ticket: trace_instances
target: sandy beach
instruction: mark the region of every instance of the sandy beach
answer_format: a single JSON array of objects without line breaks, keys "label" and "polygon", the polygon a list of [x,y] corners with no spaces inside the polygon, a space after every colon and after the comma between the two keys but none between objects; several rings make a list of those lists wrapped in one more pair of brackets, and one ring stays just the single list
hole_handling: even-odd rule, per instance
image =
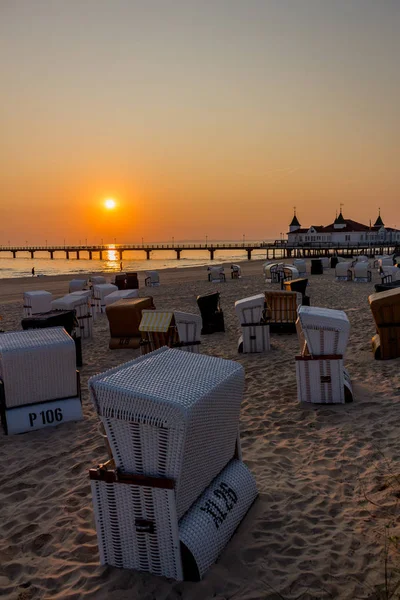
[{"label": "sandy beach", "polygon": [[[139,275],[141,297],[151,293],[157,308],[197,312],[196,295],[215,290],[220,291],[226,332],[202,337],[201,352],[241,362],[246,371],[246,390],[241,412],[241,437],[244,460],[255,475],[260,495],[231,541],[200,583],[179,583],[141,573],[100,566],[94,525],[88,469],[106,460],[106,450],[98,429],[98,418],[89,400],[87,382],[89,377],[140,355],[136,350],[108,350],[108,322],[105,314],[95,321],[93,338],[83,341],[82,385],[84,420],[13,437],[0,432],[1,473],[0,500],[0,596],[6,600],[56,599],[143,600],[186,600],[326,599],[378,598],[376,590],[384,581],[385,536],[400,535],[394,524],[400,491],[393,478],[400,455],[400,375],[397,361],[375,362],[369,344],[375,328],[367,300],[379,278],[375,270],[372,283],[334,282],[334,269],[309,278],[311,305],[345,310],[352,326],[345,362],[353,383],[354,403],[328,406],[300,405],[296,393],[295,356],[299,348],[297,335],[271,335],[271,351],[265,354],[239,355],[236,350],[240,329],[234,310],[234,301],[278,286],[264,283],[261,261],[242,262],[242,280],[226,280],[226,284],[208,284],[206,268],[161,270],[159,288],[144,288],[143,274]],[[0,327],[6,331],[21,330],[23,290],[45,289],[58,297],[68,293],[68,276],[0,280]]]}]

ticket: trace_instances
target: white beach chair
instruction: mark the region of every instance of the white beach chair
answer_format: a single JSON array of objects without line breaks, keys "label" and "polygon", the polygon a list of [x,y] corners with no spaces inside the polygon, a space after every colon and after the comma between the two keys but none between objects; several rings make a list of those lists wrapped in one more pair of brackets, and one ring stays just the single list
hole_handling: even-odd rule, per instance
[{"label": "white beach chair", "polygon": [[92,288],[92,314],[98,313],[96,314],[104,313],[106,305],[105,298],[110,294],[118,290],[117,286],[110,284],[95,284]]},{"label": "white beach chair", "polygon": [[353,280],[356,282],[371,282],[372,274],[368,262],[359,262],[357,261],[354,266],[353,271]]},{"label": "white beach chair", "polygon": [[303,259],[296,259],[293,261],[293,265],[297,270],[299,274],[299,277],[304,277],[307,273],[306,265],[306,261]]},{"label": "white beach chair", "polygon": [[157,271],[146,271],[145,274],[145,286],[155,287],[160,285],[160,280],[159,275]]},{"label": "white beach chair", "polygon": [[356,257],[356,261],[359,262],[364,263],[368,263],[369,261],[369,260],[368,256],[364,255],[360,255]]},{"label": "white beach chair", "polygon": [[91,397],[106,432],[113,461],[90,472],[93,501],[101,564],[139,570],[180,580],[187,578],[199,579],[216,559],[244,516],[257,495],[254,479],[241,460],[240,442],[238,436],[239,416],[244,384],[244,369],[236,362],[172,349],[163,348],[92,378],[89,382]]},{"label": "white beach chair", "polygon": [[87,282],[88,283],[86,279],[74,279],[69,282],[69,293],[72,293],[76,291],[80,291],[84,290],[87,286]]},{"label": "white beach chair", "polygon": [[202,326],[202,319],[200,315],[186,313],[178,311],[174,311],[175,324],[177,328],[179,339],[179,348],[185,351],[199,353],[200,351],[200,338]]},{"label": "white beach chair", "polygon": [[24,304],[23,309],[23,313],[24,317],[29,317],[35,314],[44,313],[51,311],[51,304],[53,296],[50,292],[44,291],[32,291],[30,292],[24,292],[23,298]]},{"label": "white beach chair", "polygon": [[76,371],[76,358],[74,341],[62,327],[41,329],[33,329],[25,331],[0,334],[0,406],[1,420],[6,433],[11,434],[21,433],[59,424],[71,420],[83,419],[80,396],[79,377]]},{"label": "white beach chair", "polygon": [[392,266],[386,266],[380,267],[380,274],[382,281],[382,283],[389,283],[400,280],[400,269],[396,266],[390,265]]},{"label": "white beach chair", "polygon": [[[274,262],[268,262],[263,264],[263,271],[265,282],[269,282],[268,283],[272,282],[272,275],[276,270],[279,264],[280,263]],[[272,269],[272,273],[271,272]]]},{"label": "white beach chair", "polygon": [[265,305],[265,294],[260,294],[254,296],[242,299],[235,302],[235,310],[242,328],[242,335],[239,339],[238,346],[238,352],[249,353],[264,352],[270,350],[270,331],[269,324],[264,321]]},{"label": "white beach chair", "polygon": [[335,268],[335,277],[336,281],[351,281],[352,277],[351,267],[351,263],[349,262],[338,262]]},{"label": "white beach chair", "polygon": [[241,278],[241,268],[239,265],[233,264],[231,266],[231,279],[237,279]]},{"label": "white beach chair", "polygon": [[92,336],[93,320],[91,312],[90,291],[86,292],[90,295],[78,293],[71,293],[61,298],[57,299],[52,302],[52,310],[75,310],[77,320],[78,320],[80,332],[80,337],[84,338],[88,338]]},{"label": "white beach chair", "polygon": [[378,267],[393,267],[393,257],[391,256],[385,256],[387,257],[382,257],[378,259],[377,264]]},{"label": "white beach chair", "polygon": [[226,279],[224,271],[224,267],[220,266],[216,267],[208,267],[208,280],[213,283],[218,283],[227,281],[226,280]]},{"label": "white beach chair", "polygon": [[298,312],[298,318],[296,325],[300,343],[300,355],[296,356],[296,367],[298,398],[300,402],[323,403],[343,403],[352,401],[352,388],[350,378],[342,363],[349,337],[350,325],[346,312],[315,307],[300,306]]},{"label": "white beach chair", "polygon": [[320,259],[324,270],[330,268],[330,257],[321,257],[321,259]]},{"label": "white beach chair", "polygon": [[117,291],[112,292],[105,297],[105,305],[107,306],[113,303],[123,299],[134,298],[139,297],[139,291],[138,289],[130,290],[118,290],[117,288]]},{"label": "white beach chair", "polygon": [[284,275],[280,278],[284,281],[287,280],[295,279],[299,277],[299,272],[297,268],[295,266],[291,265],[284,264],[280,268]]},{"label": "white beach chair", "polygon": [[91,278],[90,279],[93,286],[95,285],[99,285],[106,284],[107,282],[105,277],[103,276],[91,276]]}]

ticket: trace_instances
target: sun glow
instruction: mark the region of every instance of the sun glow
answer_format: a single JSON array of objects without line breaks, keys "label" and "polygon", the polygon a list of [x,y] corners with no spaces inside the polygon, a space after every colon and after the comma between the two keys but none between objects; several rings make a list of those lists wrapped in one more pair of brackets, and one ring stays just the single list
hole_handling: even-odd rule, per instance
[{"label": "sun glow", "polygon": [[109,198],[104,201],[104,203],[105,207],[110,210],[114,209],[116,206],[116,202],[113,198]]}]

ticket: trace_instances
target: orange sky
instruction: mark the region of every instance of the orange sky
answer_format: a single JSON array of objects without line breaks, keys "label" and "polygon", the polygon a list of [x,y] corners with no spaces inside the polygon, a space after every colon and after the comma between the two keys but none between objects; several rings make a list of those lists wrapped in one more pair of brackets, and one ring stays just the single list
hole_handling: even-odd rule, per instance
[{"label": "orange sky", "polygon": [[[302,225],[330,223],[342,201],[344,216],[368,223],[381,207],[385,223],[398,226],[399,82],[397,62],[400,51],[400,5],[397,1],[337,0],[333,3],[316,0],[253,0],[247,3],[237,0],[197,3],[156,0],[138,4],[123,0],[70,0],[66,2],[20,0],[0,3],[0,42],[2,91],[0,117],[0,243],[75,243],[88,238],[88,243],[146,241],[189,239],[248,239],[274,239],[287,230],[295,204]],[[105,212],[102,201],[110,195],[118,200],[117,210]]]}]

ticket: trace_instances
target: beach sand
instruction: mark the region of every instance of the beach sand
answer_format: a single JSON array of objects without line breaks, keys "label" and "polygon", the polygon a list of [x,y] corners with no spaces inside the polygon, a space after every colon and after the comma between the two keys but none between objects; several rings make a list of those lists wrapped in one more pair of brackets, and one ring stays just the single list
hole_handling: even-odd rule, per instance
[{"label": "beach sand", "polygon": [[[289,598],[316,599],[374,598],[374,587],[384,581],[385,535],[399,535],[396,519],[400,486],[391,486],[400,454],[400,378],[398,361],[375,362],[369,346],[375,328],[367,300],[378,278],[369,283],[335,282],[333,269],[320,276],[311,276],[308,291],[312,305],[346,310],[351,323],[351,333],[345,363],[353,381],[354,403],[345,405],[302,405],[297,401],[294,357],[299,347],[296,335],[271,335],[272,349],[267,354],[239,355],[236,348],[240,330],[234,311],[234,300],[279,287],[263,281],[261,261],[242,263],[243,278],[216,285],[208,284],[206,268],[178,269],[160,272],[161,286],[150,290],[157,308],[197,312],[196,295],[219,289],[227,332],[202,337],[201,352],[241,362],[246,371],[246,388],[241,414],[241,435],[244,460],[255,475],[260,495],[233,538],[200,583],[178,583],[146,574],[100,566],[87,470],[106,459],[106,449],[98,431],[98,419],[88,397],[87,381],[90,376],[138,356],[138,350],[108,350],[108,321],[104,314],[95,322],[93,339],[83,341],[82,381],[84,420],[13,437],[0,433],[1,476],[0,497],[0,596],[8,600],[97,598],[101,600],[140,599],[226,599],[245,600]],[[23,290],[46,289],[58,297],[68,292],[68,278],[61,276],[0,281],[0,327],[6,330],[20,329]],[[140,273],[140,296],[148,293]]]}]

